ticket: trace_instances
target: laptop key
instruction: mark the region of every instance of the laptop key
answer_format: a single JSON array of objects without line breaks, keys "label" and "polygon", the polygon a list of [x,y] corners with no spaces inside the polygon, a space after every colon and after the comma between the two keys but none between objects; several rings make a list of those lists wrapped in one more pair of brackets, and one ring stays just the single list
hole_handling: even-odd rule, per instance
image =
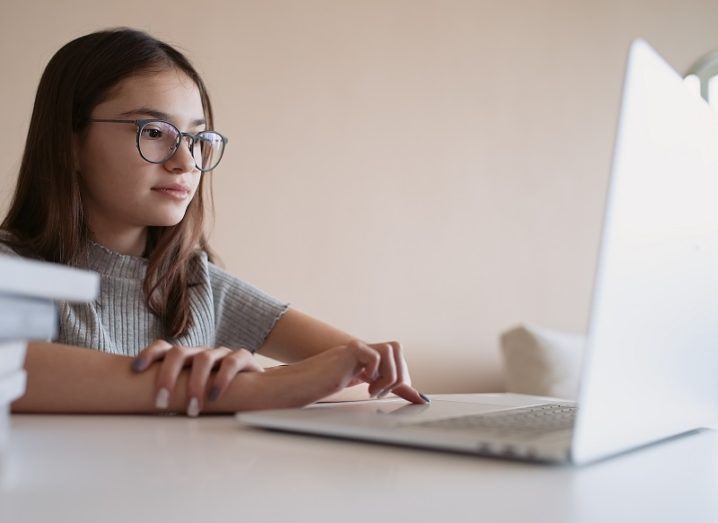
[{"label": "laptop key", "polygon": [[575,421],[577,407],[572,405],[556,404],[546,404],[498,412],[468,415],[421,422],[411,424],[411,426],[455,430],[467,430],[479,432],[491,438],[504,439],[516,439],[525,440],[572,428]]}]

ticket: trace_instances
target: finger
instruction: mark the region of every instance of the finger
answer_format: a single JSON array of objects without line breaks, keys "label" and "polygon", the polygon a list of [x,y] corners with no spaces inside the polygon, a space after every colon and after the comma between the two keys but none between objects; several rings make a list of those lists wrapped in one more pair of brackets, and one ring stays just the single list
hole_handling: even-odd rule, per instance
[{"label": "finger", "polygon": [[353,377],[346,386],[348,389],[348,387],[352,387],[360,384],[364,384],[366,382],[360,377]]},{"label": "finger", "polygon": [[392,341],[387,343],[393,348],[390,353],[393,358],[396,375],[395,381],[378,394],[376,398],[383,398],[396,387],[404,383],[404,366],[402,365],[403,357],[402,348],[400,342]]},{"label": "finger", "polygon": [[402,353],[400,363],[401,365],[405,383],[411,386],[413,384],[412,383],[407,363],[402,350]]},{"label": "finger", "polygon": [[188,416],[197,416],[203,408],[206,388],[210,372],[217,362],[232,352],[231,350],[225,347],[217,347],[219,348],[205,350],[195,355],[192,359],[192,366],[187,387],[187,412]]},{"label": "finger", "polygon": [[146,369],[157,359],[161,358],[173,345],[163,339],[157,339],[139,352],[137,356],[133,360],[131,366],[132,370],[136,372],[140,372]]},{"label": "finger", "polygon": [[[373,379],[369,376],[369,372],[364,368],[356,377],[352,378],[352,382],[363,382],[370,383],[377,379],[378,379],[378,371]],[[379,357],[377,352],[374,353],[377,354],[377,363]],[[377,365],[378,368],[378,362]]]},{"label": "finger", "polygon": [[409,375],[408,365],[402,353],[399,363],[402,368],[402,373],[405,381],[392,390],[393,393],[413,403],[422,404],[430,403],[430,399],[412,387],[410,381],[407,379]]},{"label": "finger", "polygon": [[168,407],[178,377],[183,367],[187,364],[190,357],[206,349],[203,347],[186,347],[175,345],[166,352],[159,371],[157,375],[155,391],[156,395],[155,403],[157,408],[163,409]]},{"label": "finger", "polygon": [[393,389],[393,393],[413,403],[419,404],[423,404],[430,403],[430,399],[415,389],[411,386],[406,384],[402,384]]},{"label": "finger", "polygon": [[[248,363],[245,367],[240,370],[240,372],[249,372],[247,371],[256,372],[265,372],[265,369],[258,363],[254,357],[254,355],[250,352],[251,356]],[[243,349],[246,350],[248,349]]]},{"label": "finger", "polygon": [[381,358],[379,366],[379,378],[372,383],[369,388],[370,395],[377,395],[395,383],[396,379],[396,369],[393,354],[393,347],[389,344],[379,344],[375,349],[379,354]]},{"label": "finger", "polygon": [[350,341],[346,346],[354,351],[355,355],[360,367],[357,369],[358,375],[355,371],[355,377],[358,377],[364,381],[371,383],[379,378],[379,368],[381,357],[379,353],[372,347],[356,339]]},{"label": "finger", "polygon": [[256,371],[257,368],[262,368],[256,362],[251,352],[246,349],[241,348],[224,357],[219,370],[214,378],[208,399],[211,401],[215,401],[221,397],[237,373],[245,371]]},{"label": "finger", "polygon": [[[391,344],[400,344],[397,342],[382,342],[378,343],[374,343],[368,344],[368,346],[374,349],[384,346],[388,343]],[[372,382],[377,380],[381,376],[377,375],[372,378],[374,379],[369,379],[368,381]]]}]

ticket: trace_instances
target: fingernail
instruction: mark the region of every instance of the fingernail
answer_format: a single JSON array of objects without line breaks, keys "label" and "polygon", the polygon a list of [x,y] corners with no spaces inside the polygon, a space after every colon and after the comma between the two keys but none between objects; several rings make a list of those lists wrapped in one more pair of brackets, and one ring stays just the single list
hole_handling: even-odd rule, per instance
[{"label": "fingernail", "polygon": [[218,396],[220,391],[218,386],[213,386],[210,391],[209,396],[209,400],[212,401],[216,400]]},{"label": "fingernail", "polygon": [[189,403],[189,405],[187,411],[187,415],[191,417],[197,417],[199,412],[198,401],[197,397],[192,397]]},{"label": "fingernail", "polygon": [[163,388],[159,390],[157,395],[155,404],[156,408],[161,409],[166,409],[169,404],[169,392],[167,388]]},{"label": "fingernail", "polygon": [[392,391],[389,389],[387,389],[383,391],[377,396],[377,399],[380,399],[387,395],[387,394]]},{"label": "fingernail", "polygon": [[419,391],[419,395],[428,403],[431,403],[431,401],[427,396],[420,392]]},{"label": "fingernail", "polygon": [[141,371],[144,365],[144,361],[138,358],[133,361],[131,366],[132,366],[133,371],[137,372]]}]

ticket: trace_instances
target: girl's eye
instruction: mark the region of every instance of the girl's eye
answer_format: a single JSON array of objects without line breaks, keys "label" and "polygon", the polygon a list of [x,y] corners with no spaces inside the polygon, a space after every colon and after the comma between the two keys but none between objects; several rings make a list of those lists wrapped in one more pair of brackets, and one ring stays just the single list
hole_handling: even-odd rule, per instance
[{"label": "girl's eye", "polygon": [[148,138],[154,139],[158,139],[162,137],[162,131],[158,129],[152,128],[145,128],[147,129],[143,129],[143,135]]}]

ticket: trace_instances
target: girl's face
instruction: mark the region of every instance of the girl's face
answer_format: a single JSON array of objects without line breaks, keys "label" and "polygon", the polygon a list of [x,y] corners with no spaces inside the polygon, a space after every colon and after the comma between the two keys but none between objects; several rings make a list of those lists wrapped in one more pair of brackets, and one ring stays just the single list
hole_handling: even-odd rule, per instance
[{"label": "girl's face", "polygon": [[[141,157],[136,145],[137,127],[131,123],[90,122],[82,137],[76,137],[75,144],[83,188],[83,200],[91,228],[99,227],[112,229],[143,228],[147,226],[172,226],[180,222],[198,187],[201,175],[189,150],[187,140],[183,139],[175,154],[163,163],[155,164],[147,162]],[[101,119],[149,119],[156,118],[170,122],[181,131],[194,134],[206,128],[200,94],[196,84],[183,72],[172,69],[163,72],[129,77],[119,83],[108,99],[95,107],[89,117]],[[180,184],[188,189],[187,196],[157,189],[172,184]]]}]

